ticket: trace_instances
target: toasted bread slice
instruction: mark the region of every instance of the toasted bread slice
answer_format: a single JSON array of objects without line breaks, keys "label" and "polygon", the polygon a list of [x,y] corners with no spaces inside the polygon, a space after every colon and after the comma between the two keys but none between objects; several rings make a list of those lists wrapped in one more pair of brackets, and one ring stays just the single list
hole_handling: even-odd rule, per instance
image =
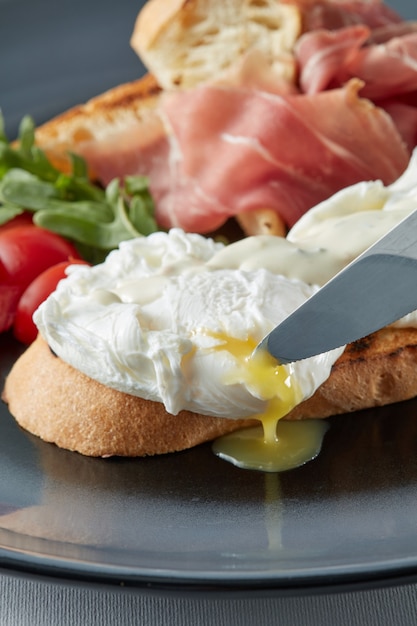
[{"label": "toasted bread slice", "polygon": [[[125,139],[127,145],[136,140],[135,148],[138,153],[164,134],[163,125],[158,113],[158,105],[163,92],[153,76],[149,74],[140,79],[114,88],[53,118],[36,129],[36,143],[43,149],[54,166],[64,172],[70,171],[71,164],[70,153],[82,155],[86,160],[91,180],[99,179],[95,166],[100,152],[104,155]],[[244,235],[253,235],[266,234],[282,236],[286,234],[285,224],[278,214],[270,209],[266,208],[253,211],[236,216],[236,221]]]},{"label": "toasted bread slice", "polygon": [[302,419],[312,417],[328,417],[333,415],[358,411],[368,408],[378,407],[410,399],[417,396],[417,328],[399,328],[390,326],[370,335],[347,346],[344,352],[334,365],[330,377],[317,391],[312,397],[294,409],[289,416],[293,419]]},{"label": "toasted bread slice", "polygon": [[[38,127],[36,131],[36,142],[46,153],[55,166],[65,172],[69,170],[70,164],[69,152],[76,153],[84,156],[92,143],[105,146],[114,139],[119,140],[123,135],[140,126],[143,141],[152,140],[152,135],[160,132],[161,121],[156,114],[161,89],[152,75],[147,75],[139,79],[113,88],[83,104],[76,106]],[[92,179],[96,179],[96,172],[90,167],[89,175]]]},{"label": "toasted bread slice", "polygon": [[139,456],[159,454],[187,449],[243,426],[249,420],[229,420],[198,415],[184,411],[175,416],[168,414],[163,405],[110,389],[82,374],[54,355],[39,335],[36,340],[16,362],[6,381],[3,397],[12,414],[23,428],[47,441],[56,443],[60,447],[79,452],[91,456]]},{"label": "toasted bread slice", "polygon": [[[224,3],[218,0],[150,0],[138,16],[130,42],[151,73],[138,80],[118,86],[48,121],[36,130],[36,141],[57,168],[65,172],[70,169],[70,152],[83,156],[87,162],[90,178],[105,183],[109,182],[105,175],[107,155],[118,151],[118,165],[112,164],[112,176],[122,176],[125,166],[135,169],[133,154],[138,154],[159,141],[166,131],[157,111],[161,94],[166,90],[191,87],[209,81],[219,81],[242,62],[250,52],[262,55],[262,72],[271,70],[271,75],[291,81],[295,80],[295,65],[292,52],[301,31],[301,13],[298,7],[275,0],[267,0],[261,3],[255,0],[234,0]],[[245,235],[267,234],[276,235],[285,234],[285,225],[276,213],[266,207],[235,218]],[[256,62],[249,73],[259,75],[259,68]],[[127,148],[120,150],[122,144]]]},{"label": "toasted bread slice", "polygon": [[[151,72],[140,79],[116,87],[58,116],[39,127],[36,132],[36,141],[58,168],[67,171],[69,166],[68,151],[84,155],[92,142],[104,145],[140,124],[144,136],[160,131],[160,121],[156,113],[160,96],[164,89],[187,88],[209,80],[218,80],[223,70],[235,64],[249,51],[255,49],[263,53],[281,76],[294,68],[287,62],[301,31],[301,20],[299,8],[272,0],[261,3],[251,0],[227,2],[173,0],[150,0],[139,15],[130,41]],[[93,179],[96,174],[92,168],[90,174]],[[178,73],[180,66],[184,75]]]},{"label": "toasted bread slice", "polygon": [[296,5],[274,0],[227,0],[149,0],[138,15],[131,39],[131,45],[148,69],[164,89],[190,88],[226,73],[247,53],[255,50],[260,52],[277,75],[287,79],[294,79],[295,66],[288,62],[302,28],[302,19],[300,10]]},{"label": "toasted bread slice", "polygon": [[[40,335],[15,364],[6,380],[3,398],[19,424],[25,429],[45,440],[61,447],[91,456],[139,456],[159,454],[187,449],[227,433],[254,424],[253,420],[236,420],[203,416],[184,411],[175,416],[168,414],[162,404],[145,400],[108,388],[84,375],[53,355]],[[350,345],[334,365],[330,377],[313,396],[297,406],[286,419],[321,418],[401,401],[417,396],[417,329],[399,329],[390,327]]]}]

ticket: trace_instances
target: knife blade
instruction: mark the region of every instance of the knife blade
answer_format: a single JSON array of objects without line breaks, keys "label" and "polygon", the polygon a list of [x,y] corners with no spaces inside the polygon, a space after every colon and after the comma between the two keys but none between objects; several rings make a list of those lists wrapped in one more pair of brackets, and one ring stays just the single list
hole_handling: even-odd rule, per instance
[{"label": "knife blade", "polygon": [[257,348],[265,348],[282,364],[289,363],[320,354],[362,338],[396,321],[405,315],[417,309],[417,209],[342,270],[284,320],[262,340]]}]

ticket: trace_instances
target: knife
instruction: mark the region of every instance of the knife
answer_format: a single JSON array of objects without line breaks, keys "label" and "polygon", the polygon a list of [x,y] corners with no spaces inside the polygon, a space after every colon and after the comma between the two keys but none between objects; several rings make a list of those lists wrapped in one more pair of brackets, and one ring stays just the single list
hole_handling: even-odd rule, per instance
[{"label": "knife", "polygon": [[265,348],[282,364],[289,363],[310,357],[350,343],[382,328],[417,309],[417,209],[407,217],[330,280],[319,290],[285,319],[269,334],[262,341],[257,348]]}]

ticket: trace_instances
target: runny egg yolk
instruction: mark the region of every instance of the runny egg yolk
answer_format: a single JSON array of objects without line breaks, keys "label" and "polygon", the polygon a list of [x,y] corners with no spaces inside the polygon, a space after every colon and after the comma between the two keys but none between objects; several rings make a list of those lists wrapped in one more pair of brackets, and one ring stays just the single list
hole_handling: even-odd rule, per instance
[{"label": "runny egg yolk", "polygon": [[316,457],[320,450],[327,426],[324,420],[280,421],[303,399],[293,376],[285,366],[281,365],[265,350],[254,351],[258,343],[251,338],[242,340],[218,333],[209,333],[220,342],[213,350],[226,350],[232,354],[236,361],[236,366],[226,377],[225,384],[244,383],[252,393],[265,400],[266,404],[264,412],[252,416],[260,421],[262,425],[240,430],[221,437],[214,442],[213,449],[216,455],[242,468],[253,469],[269,472],[283,471],[297,467]]}]

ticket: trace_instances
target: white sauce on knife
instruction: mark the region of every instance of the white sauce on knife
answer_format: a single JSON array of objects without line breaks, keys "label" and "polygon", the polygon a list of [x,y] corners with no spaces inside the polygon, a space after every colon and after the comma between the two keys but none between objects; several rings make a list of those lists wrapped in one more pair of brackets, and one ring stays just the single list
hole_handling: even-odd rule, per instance
[{"label": "white sauce on knife", "polygon": [[[332,365],[344,348],[285,366],[269,362],[254,366],[250,357],[255,346],[268,332],[336,273],[417,207],[417,157],[415,153],[405,174],[393,185],[385,187],[379,182],[363,182],[343,190],[311,210],[295,225],[286,238],[265,236],[251,237],[227,246],[177,229],[122,243],[119,250],[112,252],[103,264],[92,268],[78,265],[70,269],[68,277],[36,312],[34,318],[41,333],[56,354],[72,366],[105,385],[147,399],[162,402],[168,412],[175,415],[183,409],[226,418],[258,417],[264,425],[264,436],[260,446],[262,455],[268,447],[269,461],[257,461],[249,466],[274,471],[291,467],[288,463],[278,467],[273,459],[277,449],[277,421],[295,405],[312,394],[329,376]],[[297,464],[314,457],[320,448],[323,433],[321,427],[313,447]],[[237,460],[223,450],[222,457],[248,467],[247,457]],[[402,324],[416,325],[417,319],[414,312]],[[263,383],[270,375],[273,382],[268,386]],[[293,446],[302,440],[296,433]]]}]

